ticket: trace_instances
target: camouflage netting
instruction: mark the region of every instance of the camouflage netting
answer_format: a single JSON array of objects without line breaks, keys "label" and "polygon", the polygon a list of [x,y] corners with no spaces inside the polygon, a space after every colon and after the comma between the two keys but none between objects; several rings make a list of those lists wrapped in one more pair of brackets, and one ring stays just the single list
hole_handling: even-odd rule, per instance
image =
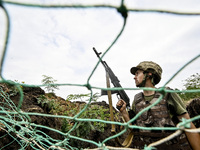
[{"label": "camouflage netting", "polygon": [[[127,13],[130,12],[146,12],[167,13],[179,15],[200,15],[200,13],[190,13],[161,10],[135,9],[127,9],[122,0],[121,5],[118,7],[110,5],[85,5],[51,4],[42,3],[44,4],[27,3],[3,0],[4,1],[0,1],[0,6],[6,17],[6,21],[5,23],[7,27],[5,33],[5,38],[2,44],[3,48],[0,70],[1,75],[0,102],[0,148],[3,149],[80,149],[80,147],[75,147],[75,145],[81,142],[88,143],[84,148],[90,147],[91,148],[97,147],[103,149],[121,149],[115,144],[114,139],[133,128],[137,129],[139,128],[145,130],[155,130],[155,128],[146,128],[130,125],[130,123],[137,119],[141,114],[157,104],[162,98],[162,96],[153,104],[143,110],[139,113],[127,123],[123,123],[119,121],[112,121],[99,118],[94,119],[88,118],[81,118],[81,117],[90,105],[92,103],[93,89],[102,89],[97,87],[94,87],[89,83],[96,69],[99,66],[100,60],[96,65],[89,76],[86,84],[75,84],[69,83],[61,86],[74,86],[87,88],[91,93],[89,101],[81,107],[81,110],[75,115],[61,115],[57,112],[51,113],[47,104],[42,103],[38,104],[38,102],[40,95],[45,95],[44,91],[38,87],[46,85],[36,85],[38,86],[17,83],[6,80],[2,75],[2,69],[6,58],[5,54],[7,50],[10,28],[10,23],[9,12],[5,9],[4,4],[10,4],[30,7],[51,8],[74,8],[78,9],[80,8],[84,9],[93,8],[102,8],[117,9],[120,14],[122,15],[124,23],[119,33],[107,50],[103,54],[101,58],[109,51],[121,35],[124,30],[128,18]],[[100,123],[107,124],[108,132],[111,124],[115,124],[117,126],[123,126],[125,127],[119,134],[106,136],[105,139],[99,139],[100,132],[95,130],[95,134],[83,137],[79,137],[77,131],[75,135],[76,128],[80,128],[80,122],[88,123],[88,127],[92,123]],[[177,127],[169,128],[156,128],[156,130],[170,130],[175,131],[186,130],[182,127],[186,127],[189,122],[193,121],[199,124],[199,114],[196,103],[199,103],[199,99],[197,99],[191,103],[192,107],[187,110],[195,115],[189,120],[183,120]],[[165,85],[171,81],[178,73],[195,60],[199,58],[199,54],[182,67],[160,90],[160,92],[181,92],[174,90],[169,90],[165,89]],[[68,120],[72,126],[69,131],[63,132],[61,128],[60,120]],[[59,101],[59,105],[62,102],[64,106],[72,106],[63,100]],[[152,145],[143,147],[147,150],[153,149]],[[190,90],[188,91],[181,91],[184,92],[200,92],[199,90]],[[124,88],[112,88],[108,90],[121,90]],[[134,88],[130,88],[127,90],[135,90]],[[31,96],[29,94],[34,91]],[[159,143],[163,143],[162,139]],[[196,132],[200,131],[198,128]],[[177,136],[175,134],[171,136]]]}]

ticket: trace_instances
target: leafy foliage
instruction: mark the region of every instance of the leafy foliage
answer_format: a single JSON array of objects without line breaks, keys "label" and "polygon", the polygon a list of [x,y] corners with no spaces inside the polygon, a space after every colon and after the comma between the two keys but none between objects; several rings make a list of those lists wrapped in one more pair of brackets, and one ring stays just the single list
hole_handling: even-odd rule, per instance
[{"label": "leafy foliage", "polygon": [[[21,83],[19,81],[15,80],[16,81],[9,80],[8,79],[9,83],[7,83],[8,91],[9,95],[12,96],[16,96],[19,92],[19,90],[16,85],[19,84],[23,83],[22,84],[26,83],[25,82],[21,82]],[[23,91],[23,86],[21,85],[20,86],[20,87]]]},{"label": "leafy foliage", "polygon": [[[73,117],[76,115],[85,107],[86,103],[84,102],[81,103],[71,102],[72,100],[85,99],[89,99],[90,95],[90,93],[88,94],[76,94],[74,95],[72,94],[68,96],[65,105],[62,105],[61,102],[56,100],[53,96],[48,94],[44,95],[41,95],[41,96],[37,98],[37,102],[43,107],[48,107],[48,109],[52,114],[69,116]],[[104,128],[106,127],[106,123],[94,122],[88,122],[81,121],[83,122],[78,122],[73,132],[78,136],[81,137],[89,137],[90,131],[95,131],[104,132]],[[86,110],[78,117],[81,118],[98,119],[107,120],[110,118],[109,109],[102,106],[97,105],[93,104],[90,104]],[[61,131],[66,133],[67,132],[74,127],[75,123],[74,120],[64,119],[62,119],[62,122]],[[92,97],[92,101],[97,101],[98,97],[98,93],[95,93]]]},{"label": "leafy foliage", "polygon": [[[75,129],[76,133],[79,137],[83,137],[83,136],[88,138],[87,136],[89,135],[90,131],[95,130],[99,131],[100,132],[104,132],[104,129],[106,125],[105,123],[95,122],[90,122],[86,121],[88,122],[79,122]],[[109,115],[108,111],[110,110],[104,108],[103,106],[93,105],[92,105],[88,107],[87,110],[83,112],[80,116],[80,118],[84,118],[97,119],[108,120],[110,115]]]},{"label": "leafy foliage", "polygon": [[44,95],[40,95],[37,99],[37,103],[41,105],[43,108],[45,104],[48,104],[48,100],[47,99]]},{"label": "leafy foliage", "polygon": [[43,75],[44,80],[43,78],[42,81],[43,85],[46,85],[45,90],[46,88],[47,92],[52,92],[53,93],[55,89],[59,89],[57,85],[55,85],[55,82],[58,81],[49,76]]},{"label": "leafy foliage", "polygon": [[[100,119],[104,120],[108,120],[110,116],[109,111],[109,109],[107,109],[102,106],[96,105],[92,105],[92,104],[78,117],[81,118]],[[75,127],[75,131],[78,136],[81,137],[87,137],[92,130],[96,130],[100,132],[104,132],[104,129],[106,125],[105,123],[95,122],[90,122],[86,121],[88,122],[78,122],[77,126]],[[69,107],[68,111],[66,111],[64,115],[69,116],[74,116],[81,111],[86,104],[84,102],[84,104],[73,107],[70,107],[74,109],[70,109]],[[68,102],[70,100],[75,100],[85,98],[87,98],[91,95],[89,94],[76,94],[74,95],[72,94],[67,97]],[[67,120],[66,118],[63,122],[62,131],[64,132],[68,132],[70,128],[71,129],[74,124],[73,122],[69,122],[65,121]],[[98,93],[95,93],[92,98],[93,98],[92,101],[97,101],[98,97]]]},{"label": "leafy foliage", "polygon": [[[69,101],[74,100],[81,99],[81,102],[84,98],[86,102],[87,101],[90,99],[91,94],[89,93],[87,94],[71,94],[67,96],[67,100]],[[92,101],[97,101],[97,100],[99,97],[98,93],[94,93],[96,94],[93,94],[92,99]]]},{"label": "leafy foliage", "polygon": [[[186,90],[194,90],[199,89],[200,91],[200,74],[197,73],[190,76],[190,77],[185,80],[184,86]],[[191,99],[197,98],[200,97],[200,92],[192,92],[194,93],[188,92],[190,93],[186,92],[188,93],[181,93],[179,94],[181,98],[187,101]]]}]

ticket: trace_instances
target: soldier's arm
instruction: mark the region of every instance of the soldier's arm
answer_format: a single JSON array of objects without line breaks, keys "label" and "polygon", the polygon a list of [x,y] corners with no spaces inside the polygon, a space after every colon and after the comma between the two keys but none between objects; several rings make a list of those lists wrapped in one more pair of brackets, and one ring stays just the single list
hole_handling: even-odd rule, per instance
[{"label": "soldier's arm", "polygon": [[125,101],[121,99],[121,100],[118,101],[116,105],[118,106],[122,106],[121,107],[120,111],[125,121],[128,122],[130,120],[129,115],[126,109],[126,102]]},{"label": "soldier's arm", "polygon": [[[190,117],[187,111],[183,102],[179,96],[179,95],[175,93],[171,93],[170,96],[169,102],[171,106],[172,106],[174,111],[175,111],[173,115],[176,115],[177,116],[179,120],[183,118],[188,119],[190,119]],[[200,134],[198,133],[185,132],[186,135],[189,142],[193,149],[194,150],[200,150]],[[191,123],[191,129],[196,129],[196,128],[192,122]]]},{"label": "soldier's arm", "polygon": [[[188,132],[185,132],[186,136],[187,136],[188,140],[189,141],[191,146],[192,146],[193,150],[200,150],[200,135],[197,131],[197,133]],[[186,114],[180,115],[178,117],[179,119],[183,118],[188,119],[190,119],[190,117],[188,113],[184,113]],[[189,129],[196,129],[195,125],[191,122],[191,128]]]}]

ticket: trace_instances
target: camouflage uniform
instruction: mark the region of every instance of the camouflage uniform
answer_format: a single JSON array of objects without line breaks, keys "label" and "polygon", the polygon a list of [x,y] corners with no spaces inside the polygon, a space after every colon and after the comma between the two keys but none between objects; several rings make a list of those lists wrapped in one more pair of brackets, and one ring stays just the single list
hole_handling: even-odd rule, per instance
[{"label": "camouflage uniform", "polygon": [[[145,112],[136,120],[135,124],[139,126],[146,127],[175,127],[178,122],[179,122],[177,116],[181,115],[187,112],[183,103],[179,96],[175,93],[170,93],[166,94],[165,94],[163,99],[156,105],[152,107],[152,108]],[[134,148],[144,148],[144,145],[147,145],[159,140],[173,133],[175,131],[170,131],[162,130],[164,131],[154,130],[136,130],[132,132],[134,132],[134,136],[133,143]],[[161,79],[162,70],[160,66],[157,64],[153,62],[143,61],[145,62],[141,62],[138,66],[134,67],[131,68],[131,73],[134,74],[139,69],[144,71],[145,79],[143,79],[142,87],[146,81],[146,77],[145,73],[151,72],[153,75],[152,84],[158,84]],[[156,146],[157,149],[164,150],[175,150],[173,149],[180,150],[191,150],[191,148],[186,136],[184,132],[181,135],[175,138],[160,145]],[[132,107],[132,109],[135,113],[136,114],[142,110],[143,109],[154,103],[161,95],[161,94],[157,92],[156,91],[154,95],[150,96],[144,96],[142,92],[135,95]]]}]

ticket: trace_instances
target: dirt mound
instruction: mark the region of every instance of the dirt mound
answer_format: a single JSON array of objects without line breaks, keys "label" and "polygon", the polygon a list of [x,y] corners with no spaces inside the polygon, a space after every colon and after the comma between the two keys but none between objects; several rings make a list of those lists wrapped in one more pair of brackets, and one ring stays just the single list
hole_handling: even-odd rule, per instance
[{"label": "dirt mound", "polygon": [[[23,91],[23,101],[21,105],[21,111],[26,112],[34,112],[38,113],[62,115],[64,111],[80,110],[82,108],[87,104],[84,102],[80,102],[76,101],[76,102],[67,101],[62,98],[57,96],[53,93],[46,93],[39,87],[22,87]],[[0,133],[0,137],[2,137],[0,140],[0,148],[7,149],[11,149],[13,150],[21,148],[21,144],[17,142],[21,140],[15,133],[11,132],[9,133],[1,127]],[[49,127],[62,131],[63,129],[63,119],[56,118],[50,117],[38,116],[30,115],[31,123],[32,123]],[[86,139],[94,141],[98,143],[103,141],[107,138],[111,136],[111,125],[107,123],[103,130],[104,132],[97,130],[99,129],[90,130],[87,135]],[[3,92],[7,95],[9,95],[9,97],[16,106],[19,106],[20,99],[21,95],[15,86],[8,85],[1,82],[0,86]],[[70,139],[70,146],[78,148],[96,148],[96,145],[87,142],[83,142],[79,140]],[[64,140],[63,136],[56,132],[51,131],[44,128],[37,128],[37,129],[51,137],[51,138],[56,139]],[[102,102],[95,102],[91,104],[91,107],[99,109],[105,109],[105,114],[109,114],[109,105],[104,101]],[[114,146],[119,146],[114,139],[108,141],[105,145]],[[5,101],[2,97],[0,100],[0,106],[3,107],[5,106],[4,103]],[[69,133],[78,137],[77,132],[73,131],[75,132]],[[33,149],[29,146],[27,146],[26,149]],[[7,109],[11,109],[10,106],[6,106]],[[75,124],[72,120],[71,124]],[[113,108],[116,113],[117,111]],[[108,118],[109,120],[109,115]]]}]

